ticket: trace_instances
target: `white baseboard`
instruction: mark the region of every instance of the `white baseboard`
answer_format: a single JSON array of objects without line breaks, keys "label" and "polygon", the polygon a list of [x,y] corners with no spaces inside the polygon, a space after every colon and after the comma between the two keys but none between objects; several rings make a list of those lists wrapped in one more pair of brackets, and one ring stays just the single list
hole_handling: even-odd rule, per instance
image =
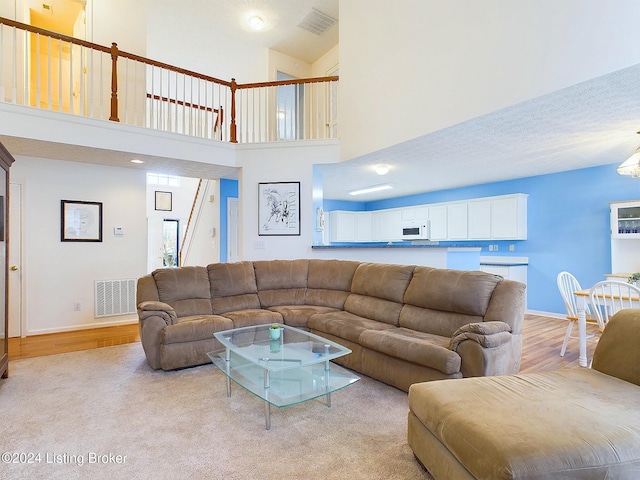
[{"label": "white baseboard", "polygon": [[109,321],[105,321],[85,324],[51,328],[35,330],[29,330],[23,338],[27,336],[66,332],[98,328],[116,326],[135,324],[139,321],[136,313],[133,315],[127,315],[120,318]]}]

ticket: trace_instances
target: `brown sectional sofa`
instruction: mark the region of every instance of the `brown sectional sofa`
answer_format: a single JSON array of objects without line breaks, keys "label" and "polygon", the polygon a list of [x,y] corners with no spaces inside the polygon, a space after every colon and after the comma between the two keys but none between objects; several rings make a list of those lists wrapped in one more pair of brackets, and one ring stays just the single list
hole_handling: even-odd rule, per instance
[{"label": "brown sectional sofa", "polygon": [[209,363],[206,353],[222,347],[212,336],[218,331],[258,324],[281,323],[311,331],[350,348],[352,353],[335,361],[347,367],[407,391],[412,383],[430,380],[517,373],[520,365],[525,285],[498,276],[477,271],[461,271],[420,266],[365,263],[337,260],[301,259],[253,261],[160,269],[138,279],[137,299],[141,341],[149,364],[155,369],[169,370]]},{"label": "brown sectional sofa", "polygon": [[592,368],[575,367],[546,372],[483,378],[468,378],[446,382],[428,382],[412,385],[409,392],[408,442],[415,455],[436,479],[458,480],[489,479],[549,480],[568,479],[601,479],[634,480],[640,478],[640,309],[626,309],[615,314],[605,328],[594,353]]}]

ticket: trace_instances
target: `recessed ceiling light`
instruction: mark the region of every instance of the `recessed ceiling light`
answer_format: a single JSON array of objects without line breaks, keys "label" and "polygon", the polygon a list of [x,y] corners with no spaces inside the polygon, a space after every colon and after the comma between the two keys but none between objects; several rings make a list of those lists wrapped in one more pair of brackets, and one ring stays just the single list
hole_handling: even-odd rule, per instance
[{"label": "recessed ceiling light", "polygon": [[251,29],[257,31],[261,30],[265,27],[266,23],[265,19],[262,16],[258,15],[253,15],[248,18],[248,23]]},{"label": "recessed ceiling light", "polygon": [[129,163],[140,164],[146,163],[142,160],[138,159],[133,159],[129,161],[131,162]]},{"label": "recessed ceiling light", "polygon": [[390,169],[388,165],[379,165],[375,167],[375,170],[378,175],[386,175],[389,171]]},{"label": "recessed ceiling light", "polygon": [[369,193],[386,190],[392,188],[392,186],[388,184],[381,184],[383,185],[379,185],[368,187],[361,189],[355,190],[348,192],[350,196],[351,195],[359,195]]}]

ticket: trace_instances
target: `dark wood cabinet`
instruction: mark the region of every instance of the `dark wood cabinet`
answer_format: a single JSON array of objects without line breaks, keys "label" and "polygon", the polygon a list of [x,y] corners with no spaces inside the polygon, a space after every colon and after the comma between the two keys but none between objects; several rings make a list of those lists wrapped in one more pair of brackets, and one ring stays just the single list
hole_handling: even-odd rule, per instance
[{"label": "dark wood cabinet", "polygon": [[9,194],[9,171],[14,159],[4,146],[0,142],[0,253],[0,304],[1,308],[0,319],[0,376],[7,379],[8,373],[8,245],[8,216]]}]

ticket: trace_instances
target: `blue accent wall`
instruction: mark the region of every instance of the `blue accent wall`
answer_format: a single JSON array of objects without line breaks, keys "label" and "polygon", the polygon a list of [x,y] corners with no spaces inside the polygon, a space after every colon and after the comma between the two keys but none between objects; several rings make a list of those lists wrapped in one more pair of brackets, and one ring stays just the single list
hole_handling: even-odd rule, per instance
[{"label": "blue accent wall", "polygon": [[[585,288],[603,279],[604,275],[611,272],[609,212],[609,202],[640,199],[640,180],[616,174],[617,163],[584,169],[428,193],[366,203],[361,210],[373,210],[468,199],[473,198],[518,193],[528,194],[528,239],[524,241],[513,241],[469,242],[483,247],[481,256],[525,256],[529,258],[528,275],[528,309],[565,314],[565,308],[557,288],[556,277],[560,271],[567,270],[573,273]],[[498,244],[498,252],[488,252],[489,244]],[[325,211],[335,209],[329,201],[325,200]],[[348,210],[344,204],[353,202],[340,202],[340,209]],[[514,245],[515,251],[509,251],[509,245]]]},{"label": "blue accent wall", "polygon": [[219,183],[220,189],[220,226],[219,231],[220,253],[220,261],[225,263],[228,259],[227,230],[227,198],[238,198],[238,180],[226,179],[221,178]]}]

